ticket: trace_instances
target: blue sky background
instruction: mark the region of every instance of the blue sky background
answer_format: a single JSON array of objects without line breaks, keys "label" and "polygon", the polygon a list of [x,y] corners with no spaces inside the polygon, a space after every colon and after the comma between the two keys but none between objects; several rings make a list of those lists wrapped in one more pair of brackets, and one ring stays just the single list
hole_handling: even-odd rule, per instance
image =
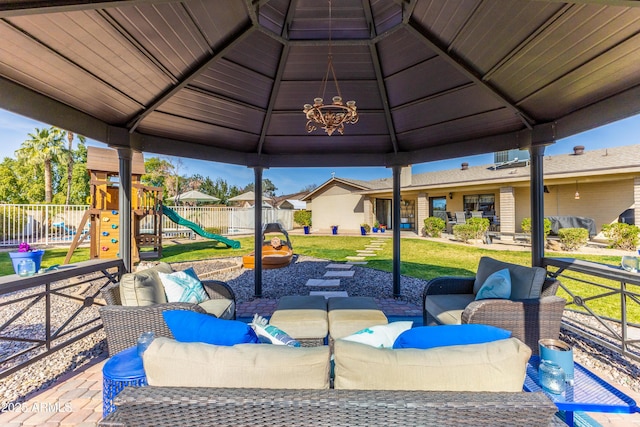
[{"label": "blue sky background", "polygon": [[[279,190],[275,192],[279,195],[294,193],[313,183],[319,185],[331,178],[332,171],[339,177],[366,180],[391,177],[391,170],[383,167],[369,167],[365,168],[279,168],[264,170],[263,177],[271,180]],[[636,144],[640,143],[640,114],[572,137],[559,140],[553,145],[546,148],[545,155],[553,155],[571,153],[574,145],[584,145],[587,150]],[[254,177],[253,170],[245,167],[220,163],[181,158],[180,175],[198,174],[213,179],[222,178],[232,185],[242,187],[253,182]],[[50,126],[0,109],[0,157],[15,157],[14,153],[31,132],[37,127],[41,128]],[[462,161],[469,162],[470,166],[493,164],[493,154],[481,155],[413,165],[413,174],[424,172],[459,168]],[[156,157],[172,160],[175,164],[178,159],[145,152],[145,158]],[[106,148],[107,145],[88,139],[88,144]]]}]

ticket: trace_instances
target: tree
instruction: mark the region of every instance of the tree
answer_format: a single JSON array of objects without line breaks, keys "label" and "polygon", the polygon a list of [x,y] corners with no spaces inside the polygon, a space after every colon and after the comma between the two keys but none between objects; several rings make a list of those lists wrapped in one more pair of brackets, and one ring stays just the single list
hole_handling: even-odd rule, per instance
[{"label": "tree", "polygon": [[45,191],[44,198],[46,203],[52,203],[53,196],[52,162],[59,162],[66,154],[66,150],[64,146],[61,129],[53,127],[46,129],[42,129],[36,128],[34,133],[28,134],[29,139],[25,140],[20,149],[16,153],[18,160],[33,165],[37,165],[42,164],[44,171],[44,183]]},{"label": "tree", "polygon": [[[263,194],[269,197],[275,197],[275,192],[277,191],[277,187],[268,179],[263,179],[262,184],[263,190]],[[253,191],[255,187],[253,183],[251,183],[244,187],[244,192]]]},{"label": "tree", "polygon": [[[73,147],[74,133],[70,131],[62,131],[62,135],[66,137],[68,141],[68,146],[66,155],[67,165],[67,188],[65,204],[70,204],[73,178],[74,166],[74,154]],[[80,143],[84,144],[87,138],[81,135],[77,135]]]},{"label": "tree", "polygon": [[314,190],[318,187],[318,184],[312,183],[314,184],[311,184],[307,185],[300,190],[301,193],[310,192]]}]

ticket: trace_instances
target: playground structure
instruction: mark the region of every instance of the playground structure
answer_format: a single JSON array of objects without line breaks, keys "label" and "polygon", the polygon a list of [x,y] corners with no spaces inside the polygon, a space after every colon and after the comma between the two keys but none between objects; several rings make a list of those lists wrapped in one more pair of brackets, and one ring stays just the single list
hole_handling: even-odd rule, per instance
[{"label": "playground structure", "polygon": [[[262,264],[262,269],[274,269],[286,267],[290,264],[293,258],[293,254],[292,245],[287,231],[278,223],[269,223],[263,225]],[[249,269],[255,269],[255,250],[243,257],[243,267]],[[283,242],[279,237],[274,237],[268,241],[266,235],[270,233],[278,233],[285,237]]]},{"label": "playground structure", "polygon": [[[90,177],[90,207],[85,213],[77,229],[82,230],[89,221],[89,233],[85,234],[76,233],[65,259],[65,264],[68,264],[75,249],[89,236],[90,252],[90,259],[111,259],[119,257],[120,248],[119,235],[119,162],[117,152],[111,149],[106,149],[89,146],[87,156],[87,167]],[[143,153],[134,153],[132,161],[132,187],[131,191],[132,221],[132,262],[140,261],[140,247],[152,247],[156,255],[160,258],[162,247],[162,188],[146,186],[141,183],[141,177],[145,172]],[[141,230],[140,225],[142,219],[149,216],[153,219],[151,229]]]}]

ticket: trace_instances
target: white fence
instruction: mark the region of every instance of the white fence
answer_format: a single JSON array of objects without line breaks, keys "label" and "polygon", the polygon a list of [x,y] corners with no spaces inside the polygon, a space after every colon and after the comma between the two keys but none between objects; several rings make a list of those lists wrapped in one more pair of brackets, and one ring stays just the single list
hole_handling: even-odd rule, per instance
[{"label": "white fence", "polygon": [[[89,233],[89,220],[81,230],[79,230],[81,220],[90,206],[84,205],[34,205],[0,204],[0,247],[11,247],[23,242],[41,245],[69,245],[76,233]],[[254,208],[169,206],[182,217],[205,229],[214,229],[218,234],[229,235],[254,233]],[[263,223],[280,222],[287,231],[293,229],[293,210],[262,209]],[[164,236],[173,236],[177,234],[186,234],[191,232],[186,226],[180,226],[163,216],[162,228]],[[141,230],[152,229],[151,217],[144,217],[140,223]]]}]

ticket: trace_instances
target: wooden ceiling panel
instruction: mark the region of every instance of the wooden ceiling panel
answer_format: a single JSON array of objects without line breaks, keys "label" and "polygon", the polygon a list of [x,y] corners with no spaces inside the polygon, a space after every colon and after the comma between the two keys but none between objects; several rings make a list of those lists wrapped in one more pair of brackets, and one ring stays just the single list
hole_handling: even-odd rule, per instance
[{"label": "wooden ceiling panel", "polygon": [[451,121],[465,117],[503,108],[501,103],[475,87],[465,87],[458,90],[453,90],[439,96],[431,98],[422,102],[417,102],[393,110],[393,117],[396,131],[400,133],[430,125]]},{"label": "wooden ceiling panel", "polygon": [[184,9],[180,3],[160,3],[155,5],[145,4],[108,10],[108,14],[115,20],[122,31],[126,31],[127,36],[131,38],[142,52],[158,63],[169,73],[178,80],[182,77],[196,64],[212,54],[213,49],[207,41],[189,13]]},{"label": "wooden ceiling panel", "polygon": [[[274,138],[284,135],[293,135],[303,137],[310,135],[327,135],[319,128],[310,134],[306,130],[306,126],[307,119],[301,110],[299,113],[274,113],[271,118],[268,134]],[[382,113],[370,112],[360,112],[358,123],[345,125],[344,131],[345,135],[351,136],[368,135],[388,135],[388,129]]]},{"label": "wooden ceiling panel", "polygon": [[183,89],[162,106],[159,111],[203,122],[245,131],[256,134],[260,133],[265,114],[263,111],[246,107],[239,104],[215,97],[201,92],[188,89]]},{"label": "wooden ceiling panel", "polygon": [[[459,73],[448,63],[437,57],[431,59],[418,64],[401,72],[395,74],[385,80],[390,106],[394,107],[426,97],[432,96],[457,87],[470,83],[469,79]],[[430,84],[425,84],[426,80]]]},{"label": "wooden ceiling panel", "polygon": [[266,109],[273,82],[270,78],[234,63],[223,59],[218,62],[195,78],[190,84],[195,87],[215,94],[219,94],[235,100]]},{"label": "wooden ceiling panel", "polygon": [[[247,153],[255,151],[257,143],[257,139],[255,135],[221,126],[201,122],[171,115],[159,112],[154,112],[145,118],[140,124],[139,129],[142,134],[148,134],[161,137],[174,139],[180,141],[188,141],[202,144],[206,147],[207,146]],[[148,147],[149,151],[153,152],[152,147]]]},{"label": "wooden ceiling panel", "polygon": [[24,87],[46,95],[53,99],[74,107],[111,123],[123,124],[138,111],[142,105],[85,70],[75,67],[70,67],[69,61],[50,49],[40,44],[30,37],[5,23],[0,23],[0,75],[16,82],[20,82]]},{"label": "wooden ceiling panel", "polygon": [[[47,56],[58,57],[63,67],[73,64],[82,64],[82,69],[88,74],[95,76],[95,80],[104,82],[114,88],[118,88],[128,96],[140,103],[145,104],[154,98],[158,92],[166,89],[175,80],[155,64],[143,53],[134,47],[96,11],[78,12],[23,16],[9,19],[10,23],[34,40],[51,40],[47,45]],[[74,72],[78,74],[78,66]]]},{"label": "wooden ceiling panel", "polygon": [[[281,84],[276,100],[275,105],[275,111],[288,110],[297,110],[302,111],[304,104],[313,103],[313,99],[318,96],[322,97],[321,85],[320,82],[310,82],[286,81]],[[344,102],[355,99],[358,110],[382,110],[383,106],[377,87],[376,81],[373,80],[369,81],[338,81]],[[332,97],[337,94],[333,82],[328,82],[325,94],[325,102],[330,102]]]}]

